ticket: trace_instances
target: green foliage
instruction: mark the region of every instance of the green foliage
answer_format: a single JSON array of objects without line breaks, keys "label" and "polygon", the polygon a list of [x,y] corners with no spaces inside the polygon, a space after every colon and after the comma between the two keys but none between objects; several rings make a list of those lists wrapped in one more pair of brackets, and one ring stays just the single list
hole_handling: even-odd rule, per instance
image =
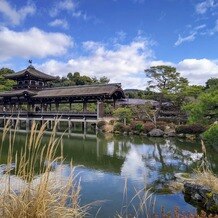
[{"label": "green foliage", "polygon": [[144,131],[144,123],[140,121],[136,121],[131,123],[131,128],[133,131],[142,132]]},{"label": "green foliage", "polygon": [[218,89],[218,78],[213,78],[209,79],[206,83],[206,89],[212,89],[210,90],[214,89]]},{"label": "green foliage", "polygon": [[205,131],[205,127],[203,125],[199,124],[192,124],[190,125],[181,125],[176,127],[176,133],[181,134],[200,134],[204,132]]},{"label": "green foliage", "polygon": [[130,108],[120,108],[116,109],[113,113],[113,115],[119,118],[119,121],[123,122],[126,118],[126,122],[129,123],[132,117],[132,112]]},{"label": "green foliage", "polygon": [[[157,91],[161,93],[159,100],[160,104],[160,108],[162,106],[162,102],[164,98],[169,97],[178,102],[182,101],[177,99],[178,95],[186,86],[188,86],[188,80],[185,78],[181,77],[179,72],[176,71],[176,68],[169,66],[161,65],[163,66],[157,66],[149,67],[151,68],[145,70],[146,76],[150,78],[151,79],[148,83],[148,88],[151,90]],[[180,97],[182,96],[181,94]]]},{"label": "green foliage", "polygon": [[81,76],[79,72],[75,72],[74,74],[70,73],[67,74],[67,77],[63,77],[58,79],[55,83],[54,85],[57,86],[66,86],[81,85],[98,84],[105,84],[109,83],[110,80],[106,77],[104,76],[99,78],[99,80],[95,77],[91,78],[91,77],[85,75]]},{"label": "green foliage", "polygon": [[203,137],[207,144],[209,145],[213,145],[218,146],[218,123],[212,125],[211,126],[205,133],[204,131]]},{"label": "green foliage", "polygon": [[118,122],[116,123],[115,124],[113,130],[114,132],[119,131],[120,132],[124,132],[125,130],[126,129],[124,124],[119,122]]},{"label": "green foliage", "polygon": [[106,125],[106,121],[102,120],[103,121],[99,121],[97,124],[97,127],[100,128],[101,128]]},{"label": "green foliage", "polygon": [[149,133],[151,130],[155,129],[155,125],[151,122],[146,122],[144,125],[144,131],[145,133]]},{"label": "green foliage", "polygon": [[184,110],[186,110],[189,116],[189,122],[192,123],[199,122],[205,124],[210,124],[214,122],[218,117],[218,90],[209,90],[208,92],[200,94],[196,101],[188,104],[185,107],[184,105]]},{"label": "green foliage", "polygon": [[4,75],[9,74],[15,73],[14,72],[14,71],[10,69],[6,68],[2,68],[1,70],[0,68],[0,92],[2,91],[6,91],[11,90],[13,85],[15,85],[15,82],[12,80],[6,79],[5,80]]}]

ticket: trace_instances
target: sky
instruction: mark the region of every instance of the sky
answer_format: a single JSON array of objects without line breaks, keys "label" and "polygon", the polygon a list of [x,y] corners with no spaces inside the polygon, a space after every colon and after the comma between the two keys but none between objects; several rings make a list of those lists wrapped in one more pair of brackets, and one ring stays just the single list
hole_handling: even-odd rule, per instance
[{"label": "sky", "polygon": [[33,65],[38,69],[51,75],[60,76],[65,76],[70,72],[80,72],[80,74],[98,78],[104,76],[108,77],[112,83],[122,83],[123,88],[146,89],[148,79],[145,75],[144,70],[152,66],[163,65],[170,65],[176,67],[183,77],[189,78],[190,84],[203,84],[210,78],[218,77],[218,0],[21,0],[0,0],[0,68],[5,67],[18,71],[27,67],[29,58],[33,61]]}]

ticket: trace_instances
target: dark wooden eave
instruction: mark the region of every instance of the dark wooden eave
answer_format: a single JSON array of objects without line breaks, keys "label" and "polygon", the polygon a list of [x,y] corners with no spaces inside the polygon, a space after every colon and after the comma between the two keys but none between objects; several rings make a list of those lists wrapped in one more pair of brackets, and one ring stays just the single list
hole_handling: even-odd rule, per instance
[{"label": "dark wooden eave", "polygon": [[36,92],[32,91],[25,89],[27,90],[16,90],[8,91],[0,93],[0,97],[16,97],[28,95],[29,96],[33,96],[37,94]]},{"label": "dark wooden eave", "polygon": [[8,79],[17,80],[21,78],[26,76],[27,75],[36,79],[39,79],[45,81],[52,81],[57,79],[57,78],[44,73],[38,70],[36,70],[33,66],[29,66],[28,68],[18,72],[12,74],[8,74],[4,76],[4,77]]}]

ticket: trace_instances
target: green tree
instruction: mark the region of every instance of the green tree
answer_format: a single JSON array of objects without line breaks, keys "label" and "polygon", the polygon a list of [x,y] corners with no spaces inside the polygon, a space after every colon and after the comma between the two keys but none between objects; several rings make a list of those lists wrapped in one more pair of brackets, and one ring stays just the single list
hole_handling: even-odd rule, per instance
[{"label": "green tree", "polygon": [[110,81],[110,79],[105,76],[99,78],[99,83],[102,84],[108,84]]},{"label": "green tree", "polygon": [[119,121],[126,123],[126,122],[129,123],[132,117],[132,112],[130,108],[126,108],[126,107],[124,108],[117,108],[113,113],[113,115],[119,118]]},{"label": "green tree", "polygon": [[189,118],[188,118],[190,123],[196,123],[208,124],[212,123],[218,119],[218,90],[210,90],[210,91],[200,94],[198,98],[194,101],[190,103],[187,104],[184,108],[187,112],[189,116]]},{"label": "green tree", "polygon": [[0,71],[0,92],[3,91],[7,91],[12,89],[13,85],[15,85],[15,82],[13,80],[5,79],[4,75],[9,74],[15,73],[14,72],[14,71],[8,68],[1,68]]},{"label": "green tree", "polygon": [[173,98],[174,97],[184,89],[184,87],[188,85],[188,81],[185,77],[181,77],[179,72],[177,72],[176,68],[169,66],[162,65],[160,66],[154,66],[147,69],[145,71],[147,77],[151,79],[148,82],[148,89],[156,91],[160,93],[159,100],[160,109],[161,109],[164,98],[169,97]]},{"label": "green tree", "polygon": [[204,88],[209,89],[218,89],[218,78],[213,78],[209,79],[206,83],[206,87]]}]

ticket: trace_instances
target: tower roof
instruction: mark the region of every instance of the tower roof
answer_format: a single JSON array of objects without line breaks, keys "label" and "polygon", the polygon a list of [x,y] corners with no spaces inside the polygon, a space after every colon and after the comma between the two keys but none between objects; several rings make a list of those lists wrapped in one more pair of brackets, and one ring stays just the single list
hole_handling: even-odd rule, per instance
[{"label": "tower roof", "polygon": [[8,74],[4,76],[5,78],[9,79],[16,80],[23,77],[29,75],[27,76],[31,76],[37,79],[40,79],[44,81],[51,81],[56,80],[56,77],[51,76],[40,71],[36,69],[31,65],[29,67],[25,69],[18,72],[12,74]]}]

